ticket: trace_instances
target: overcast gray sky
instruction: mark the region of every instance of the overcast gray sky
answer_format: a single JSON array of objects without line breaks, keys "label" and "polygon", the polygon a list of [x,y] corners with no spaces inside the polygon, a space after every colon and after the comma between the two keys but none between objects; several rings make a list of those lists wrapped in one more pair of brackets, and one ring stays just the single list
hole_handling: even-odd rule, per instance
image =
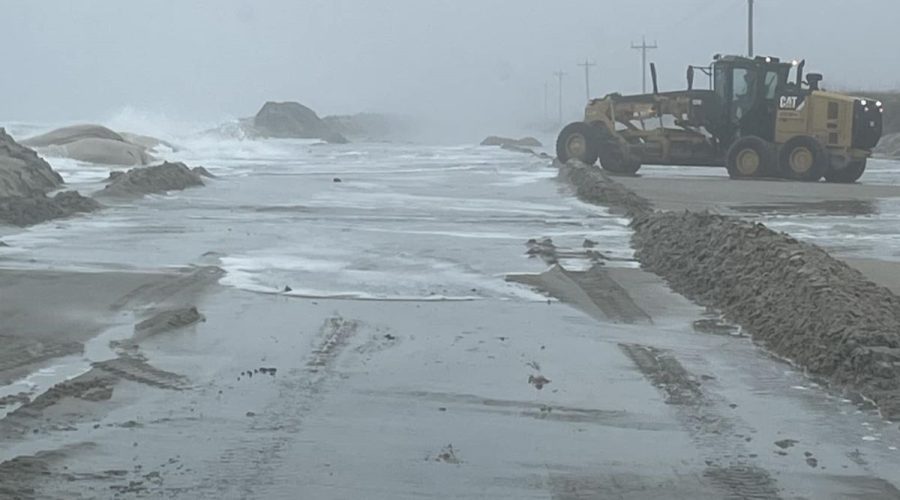
[{"label": "overcast gray sky", "polygon": [[[566,118],[576,118],[584,103],[583,73],[575,64],[587,57],[597,62],[592,78],[593,94],[640,91],[640,58],[629,44],[644,35],[660,44],[650,57],[659,65],[662,88],[684,87],[684,65],[707,63],[714,52],[735,53],[746,51],[746,0],[209,0],[2,0],[4,53],[0,87],[0,121],[99,120],[125,107],[164,113],[183,120],[253,115],[265,100],[298,100],[325,114],[365,111],[396,111],[497,124],[542,118],[545,82],[555,100],[556,84],[551,72],[561,69],[568,73],[564,83]],[[900,86],[900,38],[897,33],[900,8],[899,0],[756,0],[757,53],[808,59],[808,69],[824,72],[829,86],[881,88]]]}]

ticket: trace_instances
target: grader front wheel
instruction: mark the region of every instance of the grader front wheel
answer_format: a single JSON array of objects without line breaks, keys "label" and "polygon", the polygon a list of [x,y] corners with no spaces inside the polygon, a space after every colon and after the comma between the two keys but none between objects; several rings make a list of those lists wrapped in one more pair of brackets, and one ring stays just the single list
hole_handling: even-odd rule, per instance
[{"label": "grader front wheel", "polygon": [[745,179],[762,177],[767,175],[773,161],[772,147],[763,139],[753,136],[739,138],[729,149],[726,156],[726,165],[729,175],[733,179]]},{"label": "grader front wheel", "polygon": [[596,130],[600,164],[604,170],[613,174],[626,175],[633,175],[641,168],[641,164],[639,160],[630,156],[627,150],[627,145],[621,140],[603,124],[594,124]]},{"label": "grader front wheel", "polygon": [[854,183],[862,176],[866,168],[867,161],[865,158],[860,160],[855,160],[846,165],[843,169],[835,170],[831,168],[824,174],[826,181],[836,183]]},{"label": "grader front wheel", "polygon": [[565,163],[572,159],[576,159],[588,165],[593,165],[597,160],[599,155],[596,129],[588,124],[583,122],[575,122],[566,126],[560,133],[558,137],[556,146],[557,156],[560,162]]}]

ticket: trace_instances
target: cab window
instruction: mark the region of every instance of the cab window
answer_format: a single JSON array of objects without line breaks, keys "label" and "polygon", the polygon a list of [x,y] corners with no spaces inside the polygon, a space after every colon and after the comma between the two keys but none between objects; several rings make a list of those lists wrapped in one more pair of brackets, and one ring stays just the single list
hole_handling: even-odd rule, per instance
[{"label": "cab window", "polygon": [[773,100],[777,94],[779,78],[779,73],[775,71],[768,71],[765,76],[764,84],[765,86],[765,98],[768,100]]},{"label": "cab window", "polygon": [[732,75],[732,88],[733,118],[740,119],[748,113],[753,105],[753,98],[755,86],[755,82],[754,73],[745,68],[734,68]]},{"label": "cab window", "polygon": [[733,73],[733,87],[732,98],[737,99],[744,98],[751,95],[752,85],[752,75],[749,70],[742,68],[734,68]]},{"label": "cab window", "polygon": [[714,75],[714,84],[715,92],[723,102],[725,101],[727,96],[726,92],[727,72],[725,68],[720,65],[716,65]]}]

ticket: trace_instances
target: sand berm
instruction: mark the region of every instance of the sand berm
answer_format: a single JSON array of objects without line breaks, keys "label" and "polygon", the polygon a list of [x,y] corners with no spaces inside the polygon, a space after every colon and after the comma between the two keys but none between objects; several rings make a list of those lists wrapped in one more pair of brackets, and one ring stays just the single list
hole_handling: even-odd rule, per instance
[{"label": "sand berm", "polygon": [[633,231],[632,246],[642,267],[657,274],[667,281],[673,290],[703,305],[717,308],[731,321],[741,325],[765,349],[802,367],[810,375],[827,381],[833,388],[874,401],[885,418],[900,419],[900,298],[889,290],[869,281],[859,272],[815,245],[799,241],[787,234],[771,230],[762,224],[706,212],[666,212],[654,210],[650,201],[635,194],[608,176],[600,169],[574,161],[564,165],[558,163],[560,179],[570,183],[582,201],[604,205],[629,217]]}]

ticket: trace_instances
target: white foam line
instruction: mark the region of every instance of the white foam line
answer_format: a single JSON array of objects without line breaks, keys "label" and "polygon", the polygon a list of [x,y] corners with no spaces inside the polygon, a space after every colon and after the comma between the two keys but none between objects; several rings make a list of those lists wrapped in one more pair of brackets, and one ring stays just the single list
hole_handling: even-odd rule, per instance
[{"label": "white foam line", "polygon": [[457,296],[435,295],[429,296],[377,295],[360,292],[325,292],[310,290],[293,290],[286,292],[281,290],[255,285],[243,285],[237,288],[251,292],[272,295],[280,295],[288,297],[310,299],[352,300],[359,301],[406,302],[454,302],[484,300],[484,297],[476,296]]}]

